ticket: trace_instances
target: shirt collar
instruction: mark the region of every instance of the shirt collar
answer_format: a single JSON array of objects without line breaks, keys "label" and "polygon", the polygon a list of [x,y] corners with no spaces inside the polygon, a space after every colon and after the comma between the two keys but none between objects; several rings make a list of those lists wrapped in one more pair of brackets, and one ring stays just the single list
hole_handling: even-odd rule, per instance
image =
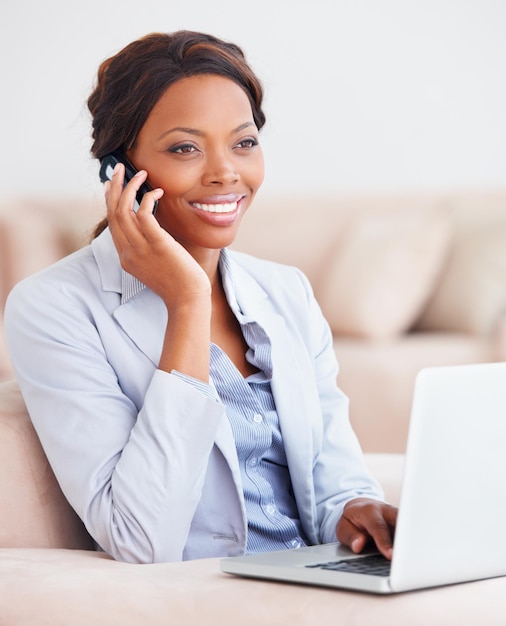
[{"label": "shirt collar", "polygon": [[147,287],[135,277],[122,269],[121,272],[121,304],[124,304],[134,297],[143,290]]},{"label": "shirt collar", "polygon": [[109,228],[106,228],[101,234],[92,241],[91,246],[97,263],[101,278],[102,284],[102,288],[106,291],[112,291],[121,294],[121,303],[123,305],[147,287],[144,284],[132,275],[121,268],[120,260],[111,235]]},{"label": "shirt collar", "polygon": [[[98,266],[104,290],[118,292],[121,296],[121,304],[125,304],[146,289],[146,285],[131,274],[122,269],[117,251],[108,227],[92,242],[92,247]],[[247,314],[240,302],[248,301],[259,287],[235,260],[227,249],[222,249],[220,253],[219,266],[226,296],[232,310],[238,317]],[[263,290],[259,290],[258,297],[265,297]]]},{"label": "shirt collar", "polygon": [[[230,306],[234,313],[241,315],[242,313],[236,297],[232,282],[231,273],[232,273],[230,257],[226,249],[222,249],[220,253],[219,262],[219,267],[225,292]],[[122,269],[121,272],[121,303],[124,304],[134,297],[144,289],[146,289],[146,285],[144,284],[135,277]]]}]

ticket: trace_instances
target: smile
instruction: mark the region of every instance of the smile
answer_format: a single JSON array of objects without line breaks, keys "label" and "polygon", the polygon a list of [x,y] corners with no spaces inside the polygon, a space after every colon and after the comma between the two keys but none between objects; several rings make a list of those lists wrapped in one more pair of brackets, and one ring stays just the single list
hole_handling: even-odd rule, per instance
[{"label": "smile", "polygon": [[230,213],[236,210],[238,205],[237,201],[233,202],[225,203],[214,204],[198,203],[191,203],[196,209],[211,213]]}]

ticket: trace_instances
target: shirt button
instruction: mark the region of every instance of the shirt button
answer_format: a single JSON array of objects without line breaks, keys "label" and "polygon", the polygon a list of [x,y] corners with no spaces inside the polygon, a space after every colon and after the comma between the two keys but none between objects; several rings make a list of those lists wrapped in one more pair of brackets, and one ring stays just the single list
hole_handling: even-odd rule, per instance
[{"label": "shirt button", "polygon": [[270,504],[266,506],[266,510],[268,514],[272,515],[275,513],[276,509],[274,505]]},{"label": "shirt button", "polygon": [[258,463],[258,459],[255,457],[254,457],[250,459],[249,464],[252,467],[256,467]]},{"label": "shirt button", "polygon": [[255,423],[261,423],[263,420],[263,416],[260,414],[256,413],[255,415],[254,413],[253,419]]}]

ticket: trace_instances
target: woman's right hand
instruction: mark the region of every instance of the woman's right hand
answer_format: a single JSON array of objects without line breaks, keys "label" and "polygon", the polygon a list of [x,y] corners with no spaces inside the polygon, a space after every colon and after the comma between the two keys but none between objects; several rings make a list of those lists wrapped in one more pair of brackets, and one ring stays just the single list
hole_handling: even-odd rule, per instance
[{"label": "woman's right hand", "polygon": [[144,170],[139,171],[124,188],[124,166],[120,163],[115,169],[111,180],[106,187],[106,201],[109,226],[123,269],[134,276],[162,298],[169,312],[168,320],[158,368],[168,372],[175,370],[205,382],[209,381],[209,358],[211,307],[211,282],[205,271],[183,246],[161,227],[153,214],[154,203],[163,196],[163,190],[158,188],[144,194],[138,212],[134,211],[136,193],[148,176]]},{"label": "woman's right hand", "polygon": [[154,203],[163,196],[163,190],[158,188],[144,194],[138,212],[133,211],[137,191],[147,178],[147,172],[141,169],[123,189],[125,168],[121,163],[116,166],[111,181],[106,184],[105,193],[109,226],[123,269],[137,278],[144,284],[161,297],[169,308],[175,307],[180,303],[184,305],[196,298],[210,297],[211,288],[208,276],[202,268],[181,244],[160,226],[153,213]]}]

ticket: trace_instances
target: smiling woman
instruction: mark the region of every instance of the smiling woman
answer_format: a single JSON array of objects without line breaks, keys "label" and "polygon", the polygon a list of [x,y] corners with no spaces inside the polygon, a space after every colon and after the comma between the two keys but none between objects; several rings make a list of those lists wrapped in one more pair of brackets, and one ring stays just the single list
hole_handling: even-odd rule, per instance
[{"label": "smiling woman", "polygon": [[163,188],[164,194],[159,203],[157,218],[161,226],[196,257],[198,247],[220,249],[229,245],[233,240],[241,218],[251,203],[263,179],[263,158],[249,100],[242,88],[230,79],[214,75],[200,75],[179,80],[165,91],[153,108],[127,155],[137,169],[148,170],[150,186]]},{"label": "smiling woman", "polygon": [[[250,104],[249,116],[259,132],[265,123],[265,116],[262,108],[263,94],[261,83],[246,62],[243,52],[237,45],[200,33],[182,31],[174,35],[158,33],[151,34],[130,44],[118,54],[104,61],[99,69],[97,85],[87,102],[93,118],[93,137],[92,154],[99,159],[116,150],[127,152],[134,144],[149,115],[153,114],[158,101],[171,85],[184,78],[210,75],[228,78],[242,89]],[[97,233],[106,226],[107,220],[98,227]],[[194,131],[198,129],[182,128],[181,130]],[[185,150],[185,146],[180,146],[181,153]]]},{"label": "smiling woman", "polygon": [[[390,559],[397,510],[382,501],[382,490],[368,472],[356,438],[349,424],[347,399],[336,385],[337,365],[330,331],[306,279],[299,270],[228,251],[263,179],[264,163],[258,136],[265,120],[262,108],[262,88],[238,47],[205,34],[184,31],[171,34],[153,34],[133,43],[102,64],[89,104],[93,119],[93,154],[100,159],[112,152],[125,156],[137,171],[127,182],[121,158],[105,188],[107,217],[89,246],[16,286],[6,306],[6,326],[12,359],[32,421],[63,491],[99,547],[121,561],[148,562],[222,556],[341,540],[359,553],[370,539]],[[139,190],[146,181],[150,184],[135,210]]]}]

